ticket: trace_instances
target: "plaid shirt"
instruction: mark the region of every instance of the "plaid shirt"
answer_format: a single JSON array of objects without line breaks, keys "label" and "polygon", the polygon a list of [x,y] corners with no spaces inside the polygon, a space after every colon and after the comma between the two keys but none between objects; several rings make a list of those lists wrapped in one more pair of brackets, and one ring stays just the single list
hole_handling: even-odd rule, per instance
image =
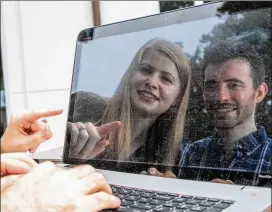
[{"label": "plaid shirt", "polygon": [[[188,143],[183,146],[180,152],[180,156],[179,167],[195,167],[216,168],[220,170],[234,170],[250,172],[254,173],[254,178],[252,184],[255,185],[259,174],[270,174],[271,172],[272,164],[271,160],[272,154],[272,140],[268,138],[265,130],[262,126],[258,130],[244,137],[238,141],[236,148],[234,148],[232,157],[228,160],[224,151],[222,144],[219,143],[219,139],[217,138],[215,133],[211,136],[195,142],[193,143]],[[197,175],[197,180],[201,180],[203,178],[201,170]]]}]

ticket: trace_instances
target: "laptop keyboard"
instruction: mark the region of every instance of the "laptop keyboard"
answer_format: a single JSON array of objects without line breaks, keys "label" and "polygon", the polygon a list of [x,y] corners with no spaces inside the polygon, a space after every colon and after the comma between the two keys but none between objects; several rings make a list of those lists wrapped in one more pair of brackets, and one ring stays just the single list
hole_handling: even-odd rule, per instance
[{"label": "laptop keyboard", "polygon": [[134,212],[150,211],[155,212],[165,211],[180,212],[216,212],[220,212],[232,205],[235,201],[195,196],[193,196],[176,194],[139,189],[124,187],[123,186],[111,185],[112,190],[114,195],[121,199],[121,207],[113,210],[111,209],[106,211]]}]

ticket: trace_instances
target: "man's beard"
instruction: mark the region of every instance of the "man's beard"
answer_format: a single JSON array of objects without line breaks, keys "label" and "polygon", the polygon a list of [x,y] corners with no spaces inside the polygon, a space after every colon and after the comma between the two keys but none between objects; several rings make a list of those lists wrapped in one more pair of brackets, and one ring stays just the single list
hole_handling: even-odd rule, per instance
[{"label": "man's beard", "polygon": [[249,102],[245,105],[224,104],[219,105],[218,103],[214,108],[214,106],[209,108],[210,109],[218,108],[216,109],[225,108],[236,108],[232,113],[236,113],[234,114],[229,114],[229,116],[225,116],[224,118],[223,113],[221,117],[220,118],[220,114],[213,112],[215,111],[208,110],[208,117],[209,115],[211,121],[216,128],[220,130],[228,130],[247,122],[254,115],[255,107],[254,101],[251,97],[250,102]]}]

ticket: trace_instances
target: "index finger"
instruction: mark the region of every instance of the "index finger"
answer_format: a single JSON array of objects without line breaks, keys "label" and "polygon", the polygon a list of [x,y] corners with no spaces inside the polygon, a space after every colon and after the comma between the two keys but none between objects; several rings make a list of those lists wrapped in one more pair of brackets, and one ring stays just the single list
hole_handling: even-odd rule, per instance
[{"label": "index finger", "polygon": [[100,136],[102,137],[106,135],[111,132],[115,131],[116,130],[121,126],[121,122],[119,121],[114,121],[116,122],[111,122],[100,126],[95,128],[97,129],[97,130]]},{"label": "index finger", "polygon": [[174,173],[170,171],[166,171],[163,175],[165,176],[163,177],[173,178],[177,178],[175,174]]},{"label": "index finger", "polygon": [[32,122],[37,120],[43,117],[48,117],[60,115],[63,111],[63,109],[59,109],[55,110],[49,110],[43,111],[45,110],[35,111],[23,113],[19,119],[21,121],[27,121]]}]

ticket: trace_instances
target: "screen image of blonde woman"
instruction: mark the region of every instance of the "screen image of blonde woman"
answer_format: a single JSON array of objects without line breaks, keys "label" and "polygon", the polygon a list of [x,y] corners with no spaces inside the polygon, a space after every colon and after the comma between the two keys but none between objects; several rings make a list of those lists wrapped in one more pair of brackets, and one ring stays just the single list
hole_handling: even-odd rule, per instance
[{"label": "screen image of blonde woman", "polygon": [[[271,114],[272,94],[270,86],[271,80],[271,8],[254,9],[241,12],[229,11],[228,7],[222,7],[220,15],[166,26],[103,37],[80,43],[80,56],[76,73],[75,84],[72,88],[70,99],[69,116],[67,126],[65,154],[68,160],[83,163],[87,161],[114,161],[119,163],[119,170],[126,170],[129,164],[148,164],[143,169],[162,166],[166,168],[163,172],[177,166],[176,178],[211,181],[215,179],[219,182],[259,186],[271,186],[262,176],[268,176],[272,167]],[[108,163],[107,169],[115,170],[115,164]],[[142,170],[132,166],[130,171],[138,173]]]},{"label": "screen image of blonde woman", "polygon": [[[170,165],[174,162],[182,135],[186,110],[188,102],[191,71],[188,59],[180,46],[172,42],[162,39],[152,39],[143,45],[135,55],[123,76],[115,92],[112,97],[106,98],[93,93],[81,92],[75,94],[75,105],[80,104],[74,108],[80,108],[84,102],[92,106],[91,116],[89,120],[83,120],[82,115],[86,117],[85,113],[74,111],[74,123],[68,123],[71,134],[69,157],[85,159],[91,159],[97,157],[119,160],[123,160],[162,163]],[[97,107],[101,111],[95,111]]]}]

